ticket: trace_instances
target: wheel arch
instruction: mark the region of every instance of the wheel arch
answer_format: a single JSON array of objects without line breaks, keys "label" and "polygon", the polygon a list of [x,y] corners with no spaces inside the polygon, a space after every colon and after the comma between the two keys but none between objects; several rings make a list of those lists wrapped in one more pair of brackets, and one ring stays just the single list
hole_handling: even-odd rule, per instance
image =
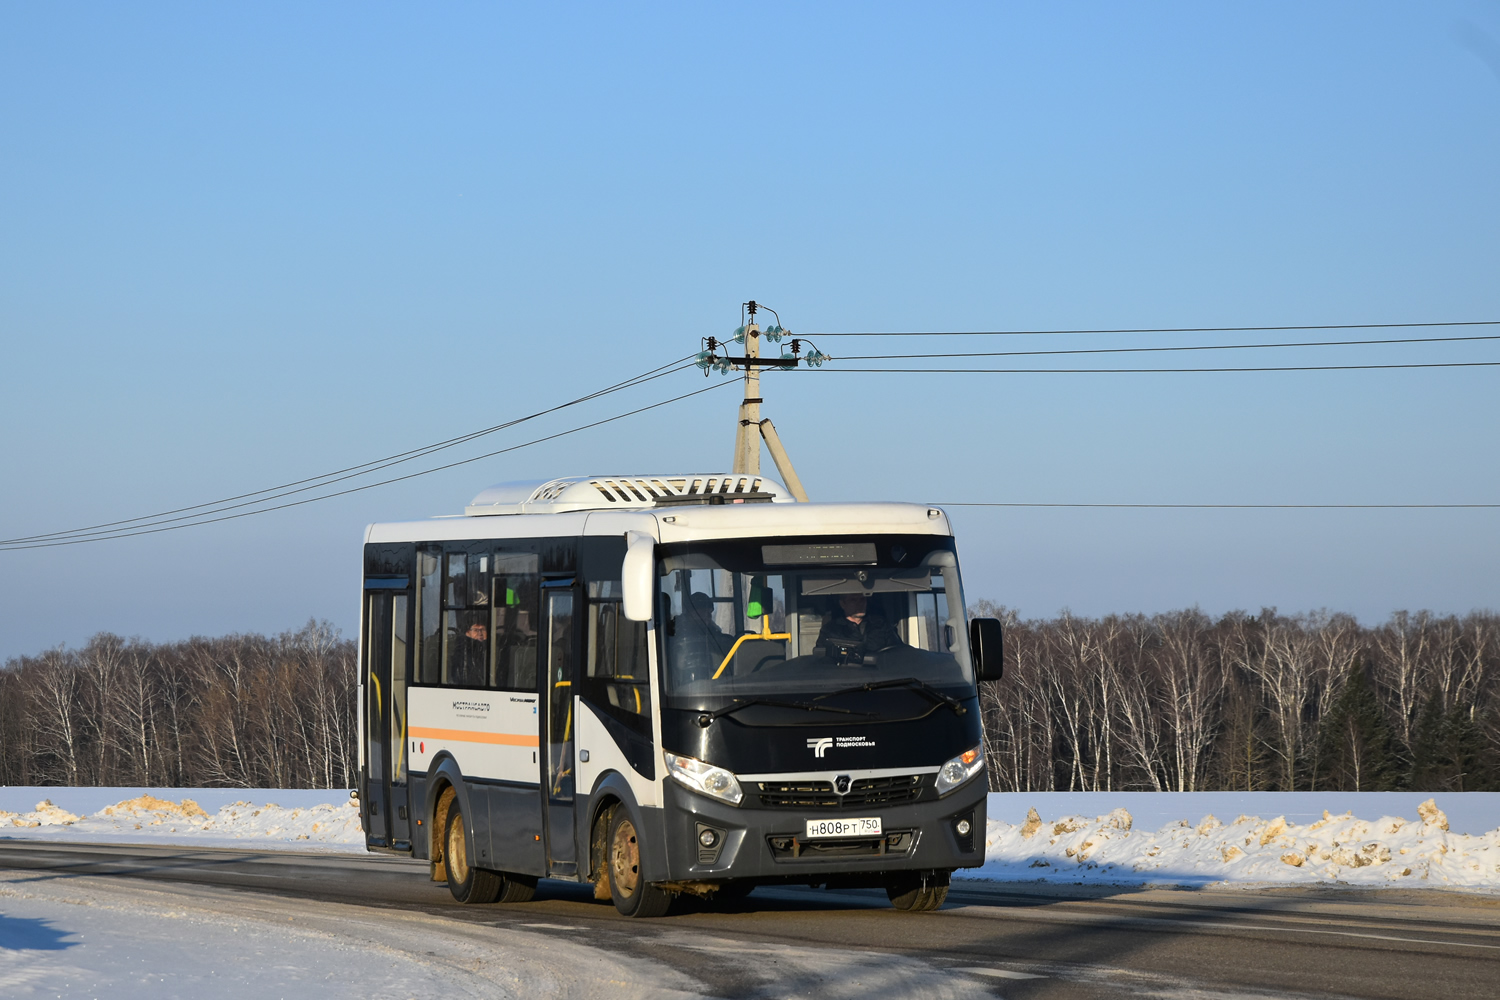
[{"label": "wheel arch", "polygon": [[443,835],[451,802],[457,801],[464,820],[466,847],[469,856],[473,858],[474,828],[474,813],[470,806],[469,791],[461,770],[455,758],[446,749],[435,757],[428,770],[423,814],[426,818],[428,859],[434,866],[443,860]]},{"label": "wheel arch", "polygon": [[[662,807],[646,807],[639,803],[628,779],[619,771],[612,771],[600,776],[590,796],[587,828],[591,844],[595,826],[606,807],[612,802],[626,809],[631,815],[644,843],[641,862],[646,880],[654,882],[665,881],[668,877],[665,824]],[[593,865],[592,848],[589,853],[591,870]]]},{"label": "wheel arch", "polygon": [[587,858],[587,868],[586,877],[591,881],[598,881],[603,861],[602,840],[608,833],[599,834],[599,826],[613,807],[622,804],[638,813],[639,808],[628,780],[620,772],[611,770],[601,775],[596,781],[589,797],[586,816],[588,822],[579,828],[580,837],[584,840],[582,856]]}]

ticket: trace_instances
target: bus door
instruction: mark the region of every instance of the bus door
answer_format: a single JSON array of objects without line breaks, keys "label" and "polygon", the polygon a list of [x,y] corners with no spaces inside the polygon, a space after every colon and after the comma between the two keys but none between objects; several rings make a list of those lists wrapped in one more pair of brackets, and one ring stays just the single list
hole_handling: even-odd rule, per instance
[{"label": "bus door", "polygon": [[[363,686],[365,690],[366,785],[364,795],[372,845],[406,847],[410,840],[407,785],[406,722],[407,643],[409,595],[371,588],[366,594]],[[388,581],[369,580],[366,587],[378,587]]]},{"label": "bus door", "polygon": [[539,702],[544,706],[541,728],[542,744],[546,753],[542,787],[547,849],[547,867],[549,875],[572,875],[577,871],[574,825],[574,736],[576,725],[573,710],[578,642],[576,638],[577,629],[576,602],[572,579],[543,581],[542,586],[545,670],[538,673],[541,683]]}]

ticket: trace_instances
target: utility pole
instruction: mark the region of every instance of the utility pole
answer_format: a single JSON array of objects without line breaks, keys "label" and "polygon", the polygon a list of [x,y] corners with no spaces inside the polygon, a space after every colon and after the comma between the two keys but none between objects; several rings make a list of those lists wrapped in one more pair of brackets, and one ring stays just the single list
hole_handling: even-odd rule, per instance
[{"label": "utility pole", "polygon": [[760,330],[755,319],[757,304],[752,300],[747,305],[750,320],[744,328],[745,363],[744,382],[744,396],[739,408],[732,472],[756,475],[760,474],[760,407],[761,403],[759,366],[755,363],[760,357]]},{"label": "utility pole", "polygon": [[754,318],[761,306],[753,300],[745,304],[749,319],[746,325],[736,331],[736,340],[743,339],[746,354],[742,357],[721,357],[715,352],[719,346],[729,347],[711,337],[706,339],[707,350],[699,354],[697,363],[707,375],[712,368],[726,374],[737,367],[744,369],[744,393],[738,409],[732,473],[760,475],[760,442],[765,442],[784,484],[798,501],[807,503],[808,497],[771,420],[761,417],[760,369],[764,367],[793,368],[800,362],[819,367],[830,357],[813,348],[805,358],[801,356],[801,340],[793,339],[790,344],[791,353],[778,358],[761,357],[762,336],[776,342],[789,332],[782,329],[778,322],[763,332]]}]

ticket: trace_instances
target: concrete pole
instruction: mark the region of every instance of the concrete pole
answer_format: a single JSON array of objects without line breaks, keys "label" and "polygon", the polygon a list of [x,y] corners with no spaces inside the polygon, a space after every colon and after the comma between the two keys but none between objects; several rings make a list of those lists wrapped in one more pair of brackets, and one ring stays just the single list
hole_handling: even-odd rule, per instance
[{"label": "concrete pole", "polygon": [[[751,364],[746,366],[744,394],[739,410],[734,461],[731,472],[760,475],[761,435],[759,431],[760,411],[759,368]],[[747,358],[760,358],[759,329],[753,320],[753,314],[752,319],[745,329],[745,353]]]},{"label": "concrete pole", "polygon": [[798,502],[808,502],[808,497],[773,424],[768,417],[759,422],[759,430],[764,439],[784,483]]}]

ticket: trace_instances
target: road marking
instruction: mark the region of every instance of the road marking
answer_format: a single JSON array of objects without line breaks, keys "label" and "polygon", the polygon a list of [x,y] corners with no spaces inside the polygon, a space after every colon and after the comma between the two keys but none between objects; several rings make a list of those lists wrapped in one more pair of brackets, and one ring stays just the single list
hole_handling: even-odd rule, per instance
[{"label": "road marking", "polygon": [[1047,976],[1002,969],[970,967],[956,969],[956,971],[1013,980],[1025,980],[1047,978]]},{"label": "road marking", "polygon": [[519,925],[526,928],[545,929],[551,929],[569,931],[576,931],[582,929],[573,925],[564,925],[548,923],[524,923]]}]

